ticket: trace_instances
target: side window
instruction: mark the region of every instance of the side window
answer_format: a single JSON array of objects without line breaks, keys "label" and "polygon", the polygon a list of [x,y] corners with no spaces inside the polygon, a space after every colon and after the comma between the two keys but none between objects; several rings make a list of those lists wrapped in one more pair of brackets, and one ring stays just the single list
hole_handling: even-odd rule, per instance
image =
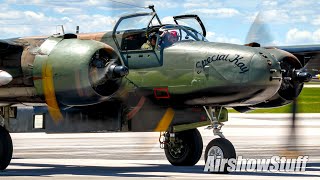
[{"label": "side window", "polygon": [[137,51],[154,50],[156,47],[158,40],[158,36],[159,36],[157,32],[153,32],[149,33],[148,37],[146,36],[146,32],[142,31],[144,32],[134,33],[124,33],[123,38],[122,36],[121,51]]},{"label": "side window", "polygon": [[181,41],[196,41],[193,37],[186,33],[186,31],[182,30],[181,31]]},{"label": "side window", "polygon": [[196,37],[201,41],[208,41],[203,35],[196,31],[192,30],[191,29],[192,34]]},{"label": "side window", "polygon": [[154,50],[156,48],[158,39],[158,33],[156,32],[150,32],[146,37],[146,38],[145,42],[141,45],[141,50]]},{"label": "side window", "polygon": [[121,46],[121,50],[123,51],[140,50],[143,43],[144,44],[147,40],[147,39],[144,34],[145,33],[138,32],[140,33],[125,33],[123,36]]}]

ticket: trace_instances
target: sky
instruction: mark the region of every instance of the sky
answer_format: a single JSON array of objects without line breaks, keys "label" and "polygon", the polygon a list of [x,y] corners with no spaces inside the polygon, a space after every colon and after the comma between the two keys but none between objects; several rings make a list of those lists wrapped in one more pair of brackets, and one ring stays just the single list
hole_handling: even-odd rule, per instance
[{"label": "sky", "polygon": [[[174,0],[163,0],[159,1],[147,0],[71,0],[67,1],[63,0],[0,0],[0,39],[4,39],[18,37],[40,35],[51,35],[60,31],[59,25],[63,25],[66,32],[74,33],[77,25],[80,26],[80,32],[101,32],[111,30],[120,16],[137,12],[147,12],[151,10],[143,8],[153,3],[162,22],[168,23],[172,22],[172,16],[186,14],[197,14],[202,19],[207,31],[207,39],[210,41],[243,44],[253,40],[254,38],[247,39],[246,36],[253,37],[258,36],[261,43],[279,45],[316,44],[320,44],[320,0]],[[255,33],[249,30],[253,23],[263,28],[263,32]]]}]

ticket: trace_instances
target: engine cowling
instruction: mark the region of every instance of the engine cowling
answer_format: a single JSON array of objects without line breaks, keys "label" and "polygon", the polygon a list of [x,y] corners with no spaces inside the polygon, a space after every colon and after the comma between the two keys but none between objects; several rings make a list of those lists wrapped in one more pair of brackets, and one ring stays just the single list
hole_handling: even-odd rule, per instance
[{"label": "engine cowling", "polygon": [[117,60],[117,55],[111,47],[103,43],[91,40],[65,39],[62,37],[50,37],[42,44],[35,58],[33,74],[34,83],[37,93],[47,101],[54,99],[60,104],[71,106],[78,106],[94,104],[107,100],[117,91],[120,85],[122,77],[128,74],[128,69]]},{"label": "engine cowling", "polygon": [[279,62],[282,70],[284,70],[282,73],[282,83],[279,90],[278,91],[275,95],[266,102],[256,105],[253,107],[262,108],[266,108],[282,106],[291,103],[293,99],[296,95],[299,95],[303,87],[303,83],[299,83],[297,84],[293,81],[297,80],[295,78],[296,72],[294,71],[302,68],[302,66],[299,60],[293,55],[292,54],[282,50],[276,49],[269,49],[269,52],[278,59]]},{"label": "engine cowling", "polygon": [[286,105],[292,102],[294,98],[298,96],[301,92],[303,87],[303,82],[309,81],[311,77],[309,73],[299,71],[302,67],[300,62],[295,56],[288,52],[282,50],[276,49],[267,49],[270,53],[273,56],[279,61],[282,71],[282,82],[280,88],[277,93],[273,95],[270,99],[265,102],[257,104],[253,106],[247,107],[235,107],[234,109],[240,112],[246,112],[258,108],[271,108]]}]

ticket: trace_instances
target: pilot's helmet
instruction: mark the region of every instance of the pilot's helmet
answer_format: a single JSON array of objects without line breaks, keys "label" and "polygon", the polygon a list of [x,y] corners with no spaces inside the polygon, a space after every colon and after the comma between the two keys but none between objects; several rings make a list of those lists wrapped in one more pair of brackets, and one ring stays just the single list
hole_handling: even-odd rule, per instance
[{"label": "pilot's helmet", "polygon": [[175,42],[178,41],[178,35],[177,31],[171,31],[170,33],[170,37],[171,41]]},{"label": "pilot's helmet", "polygon": [[175,31],[171,31],[170,33],[172,37],[177,37],[177,32]]}]

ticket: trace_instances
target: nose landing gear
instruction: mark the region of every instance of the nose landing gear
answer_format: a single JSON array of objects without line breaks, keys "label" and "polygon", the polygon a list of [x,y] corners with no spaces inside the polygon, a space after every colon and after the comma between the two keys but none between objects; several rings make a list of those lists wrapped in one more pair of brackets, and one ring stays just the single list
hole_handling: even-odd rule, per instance
[{"label": "nose landing gear", "polygon": [[[219,158],[220,159],[227,159],[236,158],[236,152],[234,147],[230,141],[226,139],[221,130],[223,125],[225,124],[221,123],[228,120],[228,118],[227,109],[220,107],[222,108],[215,108],[215,110],[212,109],[212,107],[204,107],[208,117],[211,122],[211,126],[208,127],[208,129],[212,129],[215,136],[219,136],[219,138],[214,139],[210,141],[206,148],[205,153],[205,160],[206,164],[209,156],[213,157],[215,159]],[[227,168],[230,167],[226,164],[223,170],[224,171],[218,172],[221,173],[228,173]],[[216,116],[213,116],[215,112]]]},{"label": "nose landing gear", "polygon": [[[171,132],[166,132],[160,136],[160,144],[163,145],[166,157],[171,164],[175,166],[192,166],[196,164],[199,160],[202,154],[203,146],[203,142],[200,134],[196,127],[202,127],[196,125],[192,126],[187,130],[177,132],[169,131]],[[221,108],[204,107],[209,120],[210,120],[211,124],[208,128],[213,130],[214,135],[220,137],[210,141],[206,148],[205,153],[205,161],[207,162],[209,156],[210,156],[216,159],[217,158],[225,159],[236,158],[236,153],[234,147],[230,141],[225,138],[221,130],[223,123],[221,122],[227,121],[228,118],[227,109]],[[226,165],[222,172],[218,173],[228,173],[227,168],[230,166]]]}]

